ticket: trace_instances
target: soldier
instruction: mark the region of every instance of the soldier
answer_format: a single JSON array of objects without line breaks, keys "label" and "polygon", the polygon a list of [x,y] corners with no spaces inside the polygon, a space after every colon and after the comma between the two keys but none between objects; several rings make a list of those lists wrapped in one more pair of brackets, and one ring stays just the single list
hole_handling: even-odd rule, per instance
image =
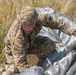
[{"label": "soldier", "polygon": [[[36,53],[37,54],[37,53],[38,51],[39,54],[38,48],[37,50],[36,49],[40,43],[42,43],[47,40],[45,39],[39,43],[37,43],[35,42],[33,41],[37,39],[34,39],[38,36],[37,35],[41,29],[43,27],[39,24],[38,23],[39,21],[36,23],[35,12],[35,9],[33,7],[27,6],[27,7],[22,9],[21,11],[17,16],[17,18],[13,23],[9,30],[7,35],[5,39],[5,46],[4,50],[5,54],[7,60],[5,64],[6,75],[13,75],[14,73],[18,73],[18,72],[20,73],[24,71],[24,70],[29,68],[26,58],[27,53],[35,53],[34,54]],[[41,51],[40,51],[43,55],[44,50],[43,50]],[[33,51],[33,49],[35,50],[37,51],[37,52],[35,52]],[[43,56],[42,58],[40,56],[41,61],[42,60]],[[46,44],[48,42],[45,42],[45,46]],[[41,36],[39,39],[42,39]],[[42,47],[43,46],[39,47],[42,48]],[[47,55],[49,53],[48,51]],[[45,58],[47,56],[46,54]],[[34,43],[35,43],[35,46],[34,45]],[[35,26],[35,22],[36,24]],[[40,40],[37,41],[38,42]],[[34,47],[36,48],[32,48]],[[28,51],[29,49],[29,52]]]},{"label": "soldier", "polygon": [[9,30],[7,35],[5,39],[5,49],[4,47],[5,54],[7,61],[5,64],[6,73],[8,73],[5,75],[9,75],[12,74],[13,75],[16,70],[17,70],[21,73],[22,72],[27,68],[28,68],[27,62],[26,59],[26,55],[27,51],[30,46],[30,39],[31,33],[33,30],[35,26],[35,11],[33,7],[31,7],[27,6],[27,7],[22,9],[22,10],[17,16],[17,18],[12,25]]}]

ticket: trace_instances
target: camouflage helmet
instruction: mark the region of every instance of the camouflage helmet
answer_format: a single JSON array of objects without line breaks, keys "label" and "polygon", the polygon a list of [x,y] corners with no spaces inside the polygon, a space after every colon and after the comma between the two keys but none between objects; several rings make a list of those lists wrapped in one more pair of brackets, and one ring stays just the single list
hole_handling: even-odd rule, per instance
[{"label": "camouflage helmet", "polygon": [[24,23],[28,26],[33,22],[35,21],[35,9],[34,8],[30,6],[26,6],[26,8],[25,6],[17,16],[18,21],[22,23],[23,24]]}]

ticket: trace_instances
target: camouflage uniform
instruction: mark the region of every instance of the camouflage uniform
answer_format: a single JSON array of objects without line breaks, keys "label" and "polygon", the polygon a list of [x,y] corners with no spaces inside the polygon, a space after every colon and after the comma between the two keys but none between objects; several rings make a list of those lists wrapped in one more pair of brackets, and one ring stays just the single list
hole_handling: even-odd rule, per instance
[{"label": "camouflage uniform", "polygon": [[[27,68],[28,68],[26,60],[26,57],[27,51],[30,46],[30,35],[25,34],[22,28],[22,23],[24,23],[24,20],[25,18],[25,22],[29,23],[27,22],[29,22],[28,19],[30,20],[30,18],[31,17],[30,15],[31,15],[35,14],[34,13],[34,9],[33,8],[28,6],[29,7],[26,7],[25,11],[23,10],[18,16],[17,14],[17,18],[12,25],[9,30],[7,35],[5,39],[5,49],[4,47],[5,54],[7,61],[5,64],[6,72],[7,70],[7,75],[8,75],[9,72],[14,73],[16,69],[16,68],[20,71],[18,72],[22,72]],[[29,15],[29,16],[30,16],[29,19],[27,16]],[[23,16],[24,18],[22,18]],[[31,10],[33,11],[30,11]],[[24,14],[26,15],[23,15]]]},{"label": "camouflage uniform", "polygon": [[[41,25],[40,24],[36,24],[33,31],[31,31],[33,32],[27,35],[26,32],[25,33],[22,27],[23,23],[30,25],[32,23],[29,21],[33,21],[31,20],[31,16],[33,20],[34,18],[33,14],[35,13],[35,12],[32,7],[28,7],[24,9],[17,15],[17,18],[13,23],[9,30],[7,35],[5,39],[5,49],[4,47],[5,54],[7,61],[5,64],[6,73],[8,73],[5,75],[9,75],[14,74],[14,71],[16,74],[16,71],[19,71],[20,73],[24,71],[24,70],[28,68],[28,66],[26,58],[27,52],[29,53],[31,52],[32,54],[32,50],[34,52],[33,49],[36,50],[37,52],[34,53],[34,54],[40,53],[39,52],[41,49],[41,47],[39,51],[38,51],[37,50],[39,49],[35,49],[38,47],[38,44],[35,42],[36,47],[34,45],[33,47],[35,39],[41,28]],[[44,51],[43,49],[42,54]],[[42,56],[41,61],[43,58]],[[28,51],[29,49],[29,52]]]}]

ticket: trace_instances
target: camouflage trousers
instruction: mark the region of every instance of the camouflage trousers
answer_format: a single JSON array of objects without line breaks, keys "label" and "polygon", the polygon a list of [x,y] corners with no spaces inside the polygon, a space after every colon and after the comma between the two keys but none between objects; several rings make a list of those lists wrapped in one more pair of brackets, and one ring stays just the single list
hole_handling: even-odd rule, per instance
[{"label": "camouflage trousers", "polygon": [[15,63],[14,62],[14,58],[10,49],[9,49],[6,45],[4,49],[6,60],[8,61],[5,62],[5,66],[4,71],[5,69],[5,75],[15,75],[13,74],[17,72],[18,73],[16,70]]},{"label": "camouflage trousers", "polygon": [[[23,72],[25,69],[28,69],[28,65],[27,64],[23,66],[20,66],[20,65],[17,66],[14,59],[14,56],[12,55],[12,53],[10,49],[9,50],[7,46],[5,46],[4,51],[5,51],[5,56],[7,61],[5,62],[5,71],[6,71],[6,75],[12,75]],[[26,61],[24,59],[21,59],[22,61]],[[27,54],[25,53],[25,55]],[[20,63],[17,63],[20,64]],[[25,58],[26,58],[26,57]],[[18,68],[17,68],[18,67]]]}]

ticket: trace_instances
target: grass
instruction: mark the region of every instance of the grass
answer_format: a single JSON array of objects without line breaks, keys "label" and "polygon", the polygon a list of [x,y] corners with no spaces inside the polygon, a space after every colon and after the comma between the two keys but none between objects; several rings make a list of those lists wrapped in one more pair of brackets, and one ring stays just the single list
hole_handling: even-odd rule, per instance
[{"label": "grass", "polygon": [[57,13],[61,13],[66,15],[70,17],[74,20],[76,21],[76,0],[27,0],[29,1],[23,0],[0,0],[0,62],[3,61],[4,57],[4,54],[3,56],[2,51],[4,47],[4,41],[3,41],[7,33],[7,32],[15,18],[18,12],[22,7],[26,5],[30,5],[34,7],[44,7],[48,6],[53,8]]}]

